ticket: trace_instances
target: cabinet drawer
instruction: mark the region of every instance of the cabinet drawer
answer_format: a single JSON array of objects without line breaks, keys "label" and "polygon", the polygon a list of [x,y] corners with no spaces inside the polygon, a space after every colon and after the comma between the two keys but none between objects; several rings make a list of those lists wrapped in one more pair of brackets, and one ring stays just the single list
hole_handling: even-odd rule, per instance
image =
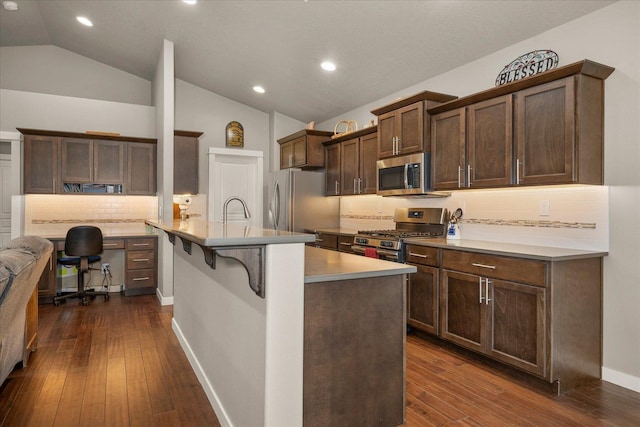
[{"label": "cabinet drawer", "polygon": [[126,246],[127,251],[135,251],[142,250],[151,249],[155,248],[155,238],[142,238],[140,239],[127,239]]},{"label": "cabinet drawer", "polygon": [[141,250],[139,251],[128,251],[126,254],[127,270],[151,269],[155,268],[155,250]]},{"label": "cabinet drawer", "polygon": [[353,236],[339,236],[338,239],[338,251],[345,252],[352,252],[351,248],[354,239]]},{"label": "cabinet drawer", "polygon": [[105,239],[103,242],[103,250],[120,249],[124,249],[125,246],[124,239]]},{"label": "cabinet drawer", "polygon": [[338,249],[338,236],[333,234],[317,233],[316,238],[316,243],[322,248],[336,250]]},{"label": "cabinet drawer", "polygon": [[140,270],[132,270],[127,272],[126,277],[126,289],[132,289],[139,288],[154,287],[156,286],[155,273],[155,269],[142,269]]},{"label": "cabinet drawer", "polygon": [[512,258],[452,250],[442,250],[442,268],[444,269],[460,271],[487,277],[506,280],[538,286],[544,287],[546,282],[546,271],[547,263],[540,261],[536,261],[516,258]]},{"label": "cabinet drawer", "polygon": [[407,245],[406,250],[406,262],[413,264],[419,264],[433,266],[438,266],[438,249],[436,248],[429,247],[417,245]]}]

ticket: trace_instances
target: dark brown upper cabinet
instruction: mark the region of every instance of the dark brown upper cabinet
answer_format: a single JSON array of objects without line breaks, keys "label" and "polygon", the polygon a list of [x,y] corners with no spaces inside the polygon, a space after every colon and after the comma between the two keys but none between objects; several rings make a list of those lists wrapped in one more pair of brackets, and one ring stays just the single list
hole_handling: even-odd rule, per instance
[{"label": "dark brown upper cabinet", "polygon": [[311,169],[325,168],[324,147],[322,142],[329,141],[334,132],[306,129],[282,138],[277,141],[280,145],[280,169],[294,168]]},{"label": "dark brown upper cabinet", "polygon": [[23,191],[27,194],[53,194],[57,192],[58,160],[58,150],[59,138],[55,136],[43,135],[24,135],[23,184],[24,186]]},{"label": "dark brown upper cabinet", "polygon": [[430,124],[425,118],[429,117],[424,110],[430,108],[444,102],[450,101],[457,98],[454,96],[433,92],[425,91],[410,97],[405,98],[380,108],[370,111],[378,117],[378,159],[418,152],[431,151],[429,128]]},{"label": "dark brown upper cabinet", "polygon": [[128,169],[127,178],[125,184],[126,193],[130,195],[155,195],[156,191],[156,145],[143,143],[130,143],[127,145],[128,151]]},{"label": "dark brown upper cabinet", "polygon": [[204,132],[195,132],[174,130],[174,194],[197,194],[199,181],[199,138]]},{"label": "dark brown upper cabinet", "polygon": [[[156,146],[157,140],[153,139],[100,134],[89,134],[72,132],[17,128],[24,136],[24,193],[74,194],[99,193],[153,195],[156,190]],[[99,185],[102,190],[95,190]]]},{"label": "dark brown upper cabinet", "polygon": [[373,126],[335,138],[331,141],[325,142],[326,150],[326,195],[343,195],[376,194],[377,127]]},{"label": "dark brown upper cabinet", "polygon": [[88,183],[111,184],[124,184],[124,173],[126,146],[126,142],[93,140],[74,138],[61,138],[60,146],[61,154],[61,163],[60,174],[62,183]]},{"label": "dark brown upper cabinet", "polygon": [[604,178],[603,166],[604,80],[613,72],[613,68],[587,60],[436,106],[427,111],[431,114],[432,164],[433,183],[436,190],[558,184],[603,184]]},{"label": "dark brown upper cabinet", "polygon": [[335,196],[340,195],[341,185],[340,177],[342,148],[340,143],[334,143],[326,147],[326,156],[325,179],[325,196]]},{"label": "dark brown upper cabinet", "polygon": [[509,186],[512,182],[512,165],[513,161],[512,144],[512,95],[508,95],[431,116],[432,165],[433,165],[434,188],[442,190],[465,188],[480,188]]}]

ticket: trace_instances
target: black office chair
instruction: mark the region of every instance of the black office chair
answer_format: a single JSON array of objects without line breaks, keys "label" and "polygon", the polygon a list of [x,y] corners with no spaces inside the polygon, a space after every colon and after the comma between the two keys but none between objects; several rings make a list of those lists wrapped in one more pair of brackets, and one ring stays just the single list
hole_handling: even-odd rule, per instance
[{"label": "black office chair", "polygon": [[109,293],[105,291],[95,291],[92,289],[84,290],[84,274],[91,270],[89,265],[102,260],[100,255],[103,251],[103,237],[100,229],[93,226],[76,226],[68,230],[65,241],[65,254],[72,257],[58,258],[58,263],[67,266],[78,266],[78,288],[76,292],[54,297],[54,305],[57,306],[63,301],[69,298],[81,298],[84,306],[88,305],[87,296],[93,298],[97,295],[104,295],[105,301],[109,299]]}]

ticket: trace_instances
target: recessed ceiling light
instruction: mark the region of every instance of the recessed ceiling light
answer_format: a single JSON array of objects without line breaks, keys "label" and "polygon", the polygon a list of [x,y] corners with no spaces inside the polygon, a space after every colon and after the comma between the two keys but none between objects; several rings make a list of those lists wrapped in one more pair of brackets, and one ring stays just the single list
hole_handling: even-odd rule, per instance
[{"label": "recessed ceiling light", "polygon": [[336,66],[333,62],[327,61],[321,63],[321,67],[325,70],[328,71],[334,71],[336,70]]},{"label": "recessed ceiling light", "polygon": [[183,0],[184,3],[191,5],[195,5],[197,2],[197,0]]},{"label": "recessed ceiling light", "polygon": [[254,91],[261,94],[265,93],[265,89],[261,86],[257,85],[253,87],[253,89]]},{"label": "recessed ceiling light", "polygon": [[5,10],[14,11],[18,9],[18,6],[16,2],[7,0],[2,2],[3,7]]},{"label": "recessed ceiling light", "polygon": [[77,18],[76,16],[77,21],[86,26],[92,27],[93,25],[93,23],[87,18],[82,16],[78,16]]}]

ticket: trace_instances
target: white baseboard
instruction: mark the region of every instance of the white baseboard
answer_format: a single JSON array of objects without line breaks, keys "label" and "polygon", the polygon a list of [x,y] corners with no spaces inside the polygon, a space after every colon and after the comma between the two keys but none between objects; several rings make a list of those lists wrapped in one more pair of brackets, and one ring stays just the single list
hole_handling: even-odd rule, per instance
[{"label": "white baseboard", "polygon": [[211,405],[222,427],[231,427],[233,426],[216,393],[212,385],[203,370],[202,367],[185,338],[179,326],[173,317],[172,322],[172,328],[178,339],[189,361],[191,366],[204,390]]},{"label": "white baseboard", "polygon": [[156,295],[159,301],[162,306],[171,305],[175,304],[174,303],[174,298],[173,296],[169,297],[164,297],[158,288],[157,290],[156,288]]},{"label": "white baseboard", "polygon": [[640,378],[608,368],[602,367],[602,379],[617,385],[631,390],[640,393]]}]

